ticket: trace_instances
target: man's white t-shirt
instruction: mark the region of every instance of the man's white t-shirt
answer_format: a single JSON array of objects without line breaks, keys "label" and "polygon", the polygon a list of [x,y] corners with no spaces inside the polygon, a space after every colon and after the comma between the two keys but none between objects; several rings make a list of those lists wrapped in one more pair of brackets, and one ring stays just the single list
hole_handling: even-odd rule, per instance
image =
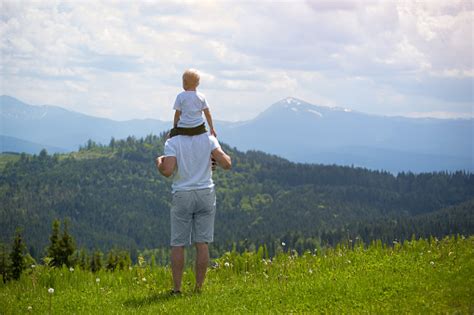
[{"label": "man's white t-shirt", "polygon": [[211,161],[211,152],[221,146],[216,138],[205,133],[197,136],[184,136],[180,135],[172,137],[166,141],[164,149],[164,156],[175,156],[177,160],[177,170],[174,175],[172,187],[172,192],[195,190],[208,188],[212,188],[214,185],[212,178]]},{"label": "man's white t-shirt", "polygon": [[184,91],[177,95],[175,103],[173,109],[181,112],[180,118],[178,122],[178,127],[189,128],[196,127],[205,122],[202,116],[202,111],[209,107],[205,98],[204,94],[196,91]]}]

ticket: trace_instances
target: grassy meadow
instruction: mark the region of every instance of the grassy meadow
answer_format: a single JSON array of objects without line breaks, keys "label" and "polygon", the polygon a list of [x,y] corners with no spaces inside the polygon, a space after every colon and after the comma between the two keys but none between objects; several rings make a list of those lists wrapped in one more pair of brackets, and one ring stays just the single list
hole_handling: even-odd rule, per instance
[{"label": "grassy meadow", "polygon": [[[203,291],[199,293],[193,293],[194,277],[191,267],[186,270],[183,282],[183,295],[170,297],[171,275],[169,267],[151,266],[144,262],[126,270],[110,272],[103,270],[96,273],[74,269],[55,269],[39,265],[26,270],[19,281],[13,281],[0,285],[0,314],[7,314],[128,314],[154,314],[169,313],[184,314],[309,312],[314,313],[451,313],[472,314],[474,310],[474,236],[466,238],[460,236],[426,240],[413,240],[386,246],[377,241],[367,246],[357,242],[318,250],[299,255],[289,250],[282,252],[272,259],[265,258],[263,251],[239,254],[232,251],[213,261]],[[47,292],[52,287],[55,293]]]}]

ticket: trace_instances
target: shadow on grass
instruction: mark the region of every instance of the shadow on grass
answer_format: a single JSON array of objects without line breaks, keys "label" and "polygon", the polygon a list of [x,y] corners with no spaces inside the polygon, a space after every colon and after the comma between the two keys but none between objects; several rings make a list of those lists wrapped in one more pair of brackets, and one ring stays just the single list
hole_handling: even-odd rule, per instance
[{"label": "shadow on grass", "polygon": [[159,293],[154,293],[147,296],[141,297],[136,297],[128,299],[124,302],[124,306],[126,307],[135,308],[141,307],[149,305],[156,303],[162,303],[167,301],[181,298],[184,295],[173,295],[169,292],[157,292]]}]

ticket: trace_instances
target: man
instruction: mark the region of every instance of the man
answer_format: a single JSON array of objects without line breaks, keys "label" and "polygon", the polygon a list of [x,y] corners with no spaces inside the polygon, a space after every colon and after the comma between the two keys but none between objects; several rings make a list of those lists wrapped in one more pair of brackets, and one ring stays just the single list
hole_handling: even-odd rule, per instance
[{"label": "man", "polygon": [[231,168],[231,159],[221,148],[216,138],[205,133],[197,136],[189,136],[179,135],[169,139],[165,142],[164,155],[156,158],[156,165],[160,173],[164,176],[169,177],[177,171],[174,177],[172,186],[173,198],[170,212],[171,224],[171,264],[174,287],[172,293],[178,295],[181,291],[181,283],[184,265],[184,245],[194,243],[197,251],[195,267],[196,273],[196,291],[200,291],[204,282],[209,260],[208,243],[213,242],[214,226],[214,220],[216,208],[216,198],[211,169],[212,165],[210,157],[214,159],[218,165],[227,170]]}]

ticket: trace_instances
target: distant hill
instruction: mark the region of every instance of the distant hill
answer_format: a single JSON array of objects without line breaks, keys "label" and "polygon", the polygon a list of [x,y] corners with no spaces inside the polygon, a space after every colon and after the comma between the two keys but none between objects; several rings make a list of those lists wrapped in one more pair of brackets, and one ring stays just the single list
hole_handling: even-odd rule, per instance
[{"label": "distant hill", "polygon": [[51,153],[63,153],[69,151],[69,150],[62,148],[46,145],[31,142],[13,137],[5,136],[0,134],[0,152],[22,152],[32,154],[36,154],[43,149],[47,149],[46,150]]},{"label": "distant hill", "polygon": [[[393,172],[408,171],[418,172],[467,170],[474,171],[473,144],[474,119],[418,119],[370,115],[341,108],[332,108],[314,105],[295,98],[289,97],[272,105],[254,119],[241,122],[216,122],[219,139],[241,150],[259,150],[278,155],[296,162],[347,165],[352,165]],[[171,123],[152,119],[125,121],[121,122],[81,114],[53,106],[31,106],[9,96],[0,96],[0,106],[1,123],[0,134],[26,141],[73,151],[90,139],[107,145],[112,137],[119,139],[129,136],[143,137],[148,134],[157,134],[170,128]],[[15,151],[20,152],[25,148],[19,145]]]},{"label": "distant hill", "polygon": [[[10,96],[2,95],[0,99],[0,134],[6,136],[13,137],[21,140],[40,144],[44,146],[56,147],[71,151],[76,150],[90,139],[103,144],[108,144],[112,137],[121,139],[130,136],[142,137],[152,133],[157,134],[170,127],[171,123],[149,119],[125,121],[121,122],[103,118],[98,118],[67,110],[60,107],[47,105],[39,106],[33,106],[22,102]],[[15,151],[19,152],[23,150],[23,146],[19,146]]]},{"label": "distant hill", "polygon": [[370,115],[345,109],[316,106],[294,98],[287,98],[273,105],[254,119],[234,125],[219,127],[219,136],[226,142],[242,150],[255,149],[278,155],[298,162],[349,165],[353,165],[396,172],[409,170],[419,172],[447,170],[451,171],[461,169],[474,171],[473,150],[473,133],[474,121],[463,119],[418,119]]}]

